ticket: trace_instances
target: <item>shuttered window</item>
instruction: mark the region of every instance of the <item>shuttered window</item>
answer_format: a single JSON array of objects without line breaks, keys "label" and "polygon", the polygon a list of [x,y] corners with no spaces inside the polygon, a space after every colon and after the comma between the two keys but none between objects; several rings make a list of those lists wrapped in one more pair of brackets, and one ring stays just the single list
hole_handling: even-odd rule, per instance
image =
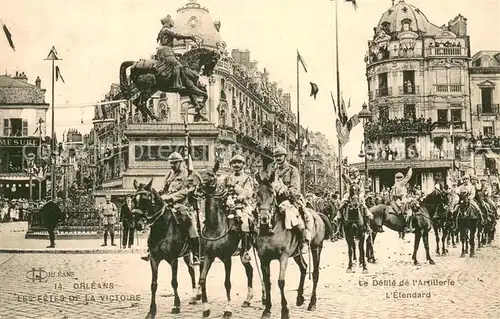
[{"label": "shuttered window", "polygon": [[436,69],[436,84],[439,85],[446,85],[448,84],[447,77],[447,70],[445,69]]}]

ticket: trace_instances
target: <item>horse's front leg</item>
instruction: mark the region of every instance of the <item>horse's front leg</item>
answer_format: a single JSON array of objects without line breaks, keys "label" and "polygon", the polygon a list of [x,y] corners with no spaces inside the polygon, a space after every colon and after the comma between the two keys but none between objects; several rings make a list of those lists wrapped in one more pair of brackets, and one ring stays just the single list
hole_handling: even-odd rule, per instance
[{"label": "horse's front leg", "polygon": [[466,251],[466,243],[467,239],[466,234],[466,230],[465,226],[460,223],[459,227],[460,239],[462,248],[460,257],[465,257]]},{"label": "horse's front leg", "polygon": [[286,271],[288,263],[289,256],[285,254],[283,254],[279,260],[280,266],[279,276],[278,281],[278,286],[280,290],[281,298],[281,319],[288,319],[289,317],[289,310],[287,306],[287,299],[286,301],[284,286],[285,288],[285,279]]},{"label": "horse's front leg", "polygon": [[171,261],[170,262],[172,274],[171,285],[174,292],[174,305],[171,310],[172,315],[173,314],[179,314],[180,312],[180,298],[178,294],[178,259],[176,258]]},{"label": "horse's front leg", "polygon": [[448,254],[447,243],[449,240],[449,230],[447,226],[446,225],[443,227],[442,244],[442,251],[443,255],[444,255]]},{"label": "horse's front leg", "polygon": [[147,315],[146,316],[147,319],[152,319],[156,318],[157,309],[156,302],[156,297],[158,274],[158,268],[160,261],[161,260],[156,260],[155,256],[152,254],[150,254],[150,264],[152,273],[151,290],[151,298],[150,309]]},{"label": "horse's front leg", "polygon": [[[430,255],[429,238],[429,231],[425,230],[424,231],[422,237],[423,242],[426,253],[426,258],[429,263],[429,264],[434,265],[435,263],[431,257]],[[442,251],[443,253],[444,255],[444,246]],[[444,236],[443,239],[444,241]]]},{"label": "horse's front leg", "polygon": [[249,307],[253,298],[253,268],[251,262],[244,262],[243,260],[243,256],[240,256],[240,259],[245,269],[245,271],[247,278],[247,289],[248,289],[247,293],[247,297],[244,302],[243,301],[242,307]]},{"label": "horse's front leg", "polygon": [[362,234],[360,237],[358,245],[359,246],[360,264],[361,269],[362,267],[362,271],[364,274],[368,273],[368,270],[366,264],[364,253],[364,248],[366,236],[365,234]]},{"label": "horse's front leg", "polygon": [[418,265],[417,254],[419,247],[420,242],[422,234],[420,229],[416,230],[415,230],[414,249],[412,257],[412,259],[414,263],[414,265]]},{"label": "horse's front leg", "polygon": [[470,258],[474,258],[476,256],[475,253],[475,238],[474,240],[476,229],[476,221],[471,221],[470,232]]},{"label": "horse's front leg", "polygon": [[[190,259],[189,255],[186,255],[183,259],[187,266],[189,275],[190,275],[192,287],[192,296],[190,299],[189,303],[190,305],[194,305],[198,302],[197,301],[201,299],[201,292],[199,286],[196,285],[195,269],[193,265],[190,261]],[[198,297],[199,294],[199,299]]]},{"label": "horse's front leg", "polygon": [[303,294],[304,292],[304,285],[307,269],[307,265],[305,259],[304,259],[302,254],[298,254],[294,259],[299,268],[300,272],[300,276],[299,285],[297,291],[296,305],[301,307],[304,303],[305,299]]},{"label": "horse's front leg", "polygon": [[224,318],[228,318],[232,317],[231,296],[231,290],[232,286],[231,281],[231,276],[232,260],[230,255],[228,258],[223,260],[225,271],[225,279],[224,284],[226,291],[226,296],[227,302],[225,310],[223,316]]},{"label": "horse's front leg", "polygon": [[[439,230],[438,230],[439,228],[437,224],[438,223],[434,223],[433,227],[435,235],[436,245],[436,255],[439,256],[440,254],[440,245]],[[444,237],[443,235],[443,239],[444,241]],[[444,254],[444,250],[443,248],[443,252]]]},{"label": "horse's front leg", "polygon": [[311,297],[310,302],[308,306],[308,311],[312,311],[316,310],[316,306],[317,298],[316,294],[318,281],[319,281],[319,274],[320,260],[322,249],[321,245],[312,249],[313,274],[312,272],[313,280],[313,285]]},{"label": "horse's front leg", "polygon": [[262,256],[260,256],[260,260],[261,268],[263,279],[265,292],[264,297],[265,300],[264,303],[265,308],[262,315],[261,319],[267,319],[271,317],[271,310],[272,306],[271,297],[270,291],[271,293],[270,271],[270,260],[264,259],[264,261]]},{"label": "horse's front leg", "polygon": [[351,247],[355,246],[355,244],[353,236],[350,235],[352,234],[346,234],[345,236],[348,246],[348,266],[346,270],[346,273],[352,273],[353,261],[352,262],[353,252],[353,248]]},{"label": "horse's front leg", "polygon": [[199,284],[201,288],[201,292],[202,296],[201,296],[203,308],[203,317],[207,317],[210,316],[210,306],[208,302],[206,287],[206,281],[208,274],[209,271],[214,261],[214,258],[210,256],[205,255],[203,259],[202,268],[202,270],[200,274]]}]

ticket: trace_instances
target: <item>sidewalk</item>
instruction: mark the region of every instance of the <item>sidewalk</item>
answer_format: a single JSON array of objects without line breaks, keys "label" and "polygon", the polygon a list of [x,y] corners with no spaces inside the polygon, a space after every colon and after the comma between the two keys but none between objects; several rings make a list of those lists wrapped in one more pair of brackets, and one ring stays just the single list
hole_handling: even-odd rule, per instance
[{"label": "sidewalk", "polygon": [[49,239],[25,239],[24,236],[28,227],[27,222],[14,222],[12,223],[0,223],[0,253],[55,253],[78,254],[110,254],[133,253],[144,253],[147,249],[147,237],[141,235],[139,239],[139,245],[137,245],[137,235],[135,239],[135,244],[132,248],[120,249],[119,234],[115,233],[115,244],[118,246],[111,246],[108,237],[108,246],[102,247],[103,239],[76,239],[58,240],[56,234],[55,248],[46,248],[49,244]]}]

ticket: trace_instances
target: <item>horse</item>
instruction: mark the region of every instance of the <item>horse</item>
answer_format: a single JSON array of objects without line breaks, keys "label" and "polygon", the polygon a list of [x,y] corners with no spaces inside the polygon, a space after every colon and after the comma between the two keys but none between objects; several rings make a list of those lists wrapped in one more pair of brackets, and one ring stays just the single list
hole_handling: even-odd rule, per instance
[{"label": "horse", "polygon": [[[217,162],[211,171],[206,171],[204,175],[207,176],[201,189],[202,197],[205,202],[205,224],[200,234],[204,248],[204,257],[200,275],[199,284],[201,288],[203,309],[203,317],[207,317],[211,314],[207,296],[206,281],[209,271],[215,259],[218,258],[224,263],[225,273],[225,278],[224,285],[226,290],[227,304],[223,317],[228,318],[232,316],[231,303],[231,276],[232,257],[239,253],[239,247],[242,237],[235,218],[228,218],[226,209],[227,191],[220,191],[217,183],[216,174],[219,168],[219,162]],[[246,273],[248,290],[247,297],[243,303],[242,307],[249,307],[253,296],[253,268],[250,262],[246,262],[240,257]]]},{"label": "horse", "polygon": [[[203,48],[197,48],[189,51],[179,57],[179,61],[185,66],[181,71],[181,78],[184,89],[172,88],[173,84],[171,78],[171,74],[167,72],[164,63],[156,59],[123,62],[120,67],[120,97],[126,99],[133,99],[133,102],[138,108],[144,116],[148,116],[155,120],[159,120],[148,108],[146,104],[150,97],[158,91],[179,93],[181,97],[188,96],[192,105],[197,111],[196,115],[197,119],[201,118],[200,110],[202,109],[208,98],[205,86],[200,83],[200,76],[211,76],[220,57],[219,52]],[[130,82],[125,71],[130,68]],[[202,97],[202,101],[198,102],[196,97]]]},{"label": "horse", "polygon": [[[412,219],[415,232],[414,248],[412,258],[414,265],[419,265],[417,258],[417,254],[421,238],[423,240],[425,251],[426,249],[426,260],[432,265],[436,264],[430,256],[428,236],[432,226],[431,218],[426,208],[421,206],[417,199],[411,199],[407,204],[408,204],[413,213]],[[389,209],[386,205],[381,204],[373,207],[370,210],[374,217],[371,223],[372,229],[377,229],[383,225],[399,233],[404,232],[406,224],[405,217],[402,213],[396,213],[393,208]],[[369,250],[370,263],[376,259],[373,255],[373,247]],[[371,235],[373,240],[368,245],[373,245],[374,237],[375,233]]]},{"label": "horse", "polygon": [[[271,300],[270,261],[279,259],[280,267],[278,285],[281,295],[281,319],[289,318],[288,303],[284,293],[285,277],[289,257],[293,257],[300,270],[300,279],[297,292],[296,305],[300,306],[304,304],[304,283],[307,265],[300,251],[298,230],[295,226],[292,230],[286,229],[287,221],[286,214],[281,212],[278,199],[283,196],[277,192],[278,184],[283,182],[278,178],[274,170],[270,173],[258,172],[255,177],[258,184],[256,196],[257,202],[257,216],[258,234],[254,245],[259,255],[265,291],[263,295],[264,310],[261,318],[271,318]],[[319,264],[324,240],[329,238],[332,233],[332,227],[327,217],[310,209],[314,222],[309,249],[313,260],[313,285],[311,298],[308,307],[309,312],[315,310],[317,299],[316,292],[319,276]],[[270,233],[270,227],[274,227]],[[271,222],[275,226],[270,226]]]},{"label": "horse", "polygon": [[[446,245],[447,240],[451,233],[452,219],[452,214],[454,203],[452,202],[453,196],[452,194],[446,191],[435,188],[433,191],[422,199],[421,204],[430,214],[435,235],[436,243],[436,254],[445,256],[448,252]],[[441,245],[441,251],[440,248],[440,242],[439,231],[442,230]]]},{"label": "horse", "polygon": [[177,278],[178,268],[178,258],[183,257],[188,269],[194,294],[190,300],[190,304],[196,304],[197,300],[201,299],[201,294],[197,293],[194,267],[190,262],[190,258],[189,254],[191,250],[189,238],[186,234],[185,227],[180,220],[175,211],[164,202],[157,191],[151,187],[153,179],[147,184],[139,183],[134,179],[134,187],[136,191],[133,200],[133,212],[141,217],[150,227],[150,234],[148,240],[148,246],[150,254],[150,264],[152,273],[151,290],[151,299],[150,308],[146,318],[151,319],[156,318],[157,309],[156,302],[156,296],[158,273],[158,268],[161,261],[164,260],[170,264],[172,273],[171,285],[174,292],[174,304],[171,310],[172,314],[180,314],[180,299],[178,293],[178,282]]},{"label": "horse", "polygon": [[462,245],[461,257],[464,257],[467,252],[466,245],[467,237],[469,237],[470,251],[470,256],[471,258],[475,257],[475,233],[476,233],[479,216],[479,212],[475,208],[470,202],[469,195],[467,191],[460,192],[460,202],[458,210],[457,219],[457,223],[460,234],[460,238]]},{"label": "horse", "polygon": [[477,249],[479,250],[482,246],[487,244],[490,240],[492,233],[494,233],[494,228],[496,224],[496,217],[495,219],[496,211],[496,207],[491,207],[490,203],[487,200],[485,195],[482,190],[477,190],[475,198],[480,208],[483,212],[484,223],[477,223],[477,241],[478,239]]},{"label": "horse", "polygon": [[[383,204],[379,204],[368,208],[374,217],[370,224],[372,229],[379,229],[383,224],[392,230],[399,232],[404,232],[405,227],[404,218],[401,223],[401,219],[395,218],[396,214],[390,205]],[[371,233],[366,241],[366,256],[367,262],[372,263],[376,263],[376,259],[374,255],[374,242],[377,235],[376,231]]]},{"label": "horse", "polygon": [[349,259],[348,266],[346,270],[347,273],[352,273],[353,259],[353,254],[356,260],[355,252],[356,248],[355,238],[357,238],[359,242],[358,242],[360,261],[360,265],[363,269],[363,273],[368,273],[365,258],[365,252],[364,248],[365,242],[365,233],[367,229],[367,226],[364,220],[364,215],[362,211],[364,208],[361,203],[358,196],[359,196],[360,189],[359,185],[353,183],[349,188],[349,195],[350,201],[344,209],[343,216],[344,233],[348,248],[348,253]]}]

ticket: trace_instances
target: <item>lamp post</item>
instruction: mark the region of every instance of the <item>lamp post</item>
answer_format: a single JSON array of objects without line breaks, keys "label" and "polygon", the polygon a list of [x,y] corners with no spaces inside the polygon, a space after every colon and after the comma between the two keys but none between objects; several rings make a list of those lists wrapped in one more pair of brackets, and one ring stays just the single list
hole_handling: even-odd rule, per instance
[{"label": "lamp post", "polygon": [[362,106],[362,110],[358,113],[358,117],[362,120],[363,126],[363,137],[364,155],[363,152],[363,146],[360,152],[360,157],[364,156],[364,160],[365,182],[367,185],[369,177],[368,166],[368,156],[367,152],[370,151],[367,146],[366,131],[366,124],[371,120],[373,116],[372,112],[369,109],[365,101]]}]

